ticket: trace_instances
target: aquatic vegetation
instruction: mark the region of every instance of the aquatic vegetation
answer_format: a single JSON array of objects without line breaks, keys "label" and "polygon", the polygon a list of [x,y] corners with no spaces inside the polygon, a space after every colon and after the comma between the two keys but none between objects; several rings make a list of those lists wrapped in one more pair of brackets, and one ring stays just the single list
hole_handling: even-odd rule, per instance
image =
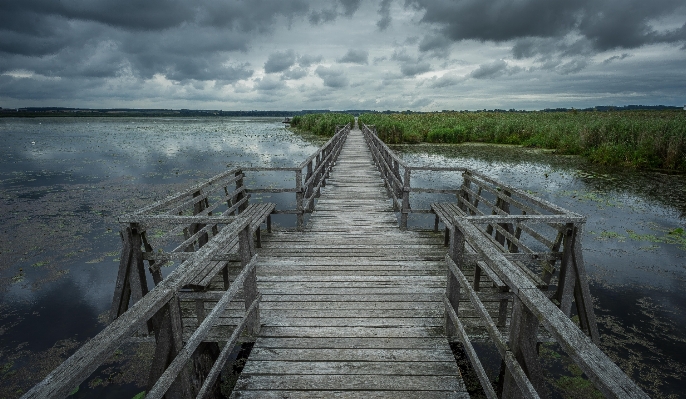
[{"label": "aquatic vegetation", "polygon": [[380,138],[389,144],[426,142],[435,143],[449,143],[480,142],[517,145],[553,149],[559,154],[582,155],[596,163],[606,165],[628,165],[641,168],[657,168],[677,170],[686,170],[686,113],[682,111],[616,111],[606,112],[449,112],[414,114],[362,114],[359,119],[362,123],[374,125]]},{"label": "aquatic vegetation", "polygon": [[[626,230],[626,235],[618,232],[610,231],[603,231],[599,233],[591,231],[590,234],[596,236],[596,239],[603,240],[613,239],[619,242],[624,242],[628,239],[635,241],[641,241],[656,244],[667,244],[679,246],[679,249],[686,250],[686,231],[682,228],[666,229],[652,225],[652,229],[664,233],[661,236],[653,234],[640,234],[633,230],[629,229]],[[658,247],[655,245],[644,247],[641,248],[644,250],[651,250]]]},{"label": "aquatic vegetation", "polygon": [[296,116],[291,119],[291,127],[310,132],[317,135],[328,136],[334,136],[336,125],[345,125],[349,123],[354,124],[354,116],[350,114],[334,113],[323,113],[321,114],[308,114],[300,116]]}]

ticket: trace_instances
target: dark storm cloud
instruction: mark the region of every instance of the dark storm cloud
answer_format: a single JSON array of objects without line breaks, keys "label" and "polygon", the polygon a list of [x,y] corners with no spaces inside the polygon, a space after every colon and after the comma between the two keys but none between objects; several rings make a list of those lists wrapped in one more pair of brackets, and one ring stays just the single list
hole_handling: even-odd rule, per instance
[{"label": "dark storm cloud", "polygon": [[421,58],[409,55],[405,49],[395,50],[391,58],[391,59],[395,61],[399,61],[400,65],[400,70],[403,76],[411,77],[430,71],[431,67],[430,63],[421,60]]},{"label": "dark storm cloud", "polygon": [[[485,41],[505,41],[528,38],[562,38],[571,33],[579,34],[586,43],[595,51],[602,51],[615,48],[635,48],[647,44],[662,42],[680,42],[686,40],[686,24],[677,30],[657,31],[651,26],[651,21],[670,16],[677,12],[684,16],[683,0],[656,0],[652,1],[638,0],[523,0],[519,1],[501,0],[488,1],[472,0],[410,0],[406,3],[424,11],[423,22],[434,23],[442,27],[442,34],[455,41],[470,39]],[[550,49],[539,48],[532,52],[542,52]]]},{"label": "dark storm cloud", "polygon": [[341,5],[342,4],[344,11],[344,15],[348,16],[349,17],[353,15],[357,10],[360,6],[361,0],[340,0]]},{"label": "dark storm cloud", "polygon": [[377,26],[379,30],[383,31],[389,27],[392,20],[391,17],[390,12],[391,0],[382,0],[380,6],[378,13],[379,13],[380,18],[377,22]]},{"label": "dark storm cloud", "polygon": [[[203,80],[216,80],[223,83],[249,78],[253,72],[249,65],[232,61],[229,52],[246,51],[255,33],[271,31],[279,18],[290,21],[308,12],[310,2],[303,0],[265,0],[243,1],[201,0],[196,2],[177,0],[167,1],[153,0],[142,2],[131,0],[114,1],[108,0],[22,0],[0,2],[0,74],[14,70],[29,70],[43,76],[59,76],[63,78],[115,77],[126,74],[145,79],[160,73],[174,81]],[[347,12],[353,12],[355,1],[348,1],[344,7]],[[279,69],[278,63],[271,63],[271,69]]]},{"label": "dark storm cloud", "polygon": [[256,84],[255,87],[260,91],[272,91],[279,90],[285,88],[285,83],[280,80],[273,78],[269,76],[265,76],[264,78],[256,80]]},{"label": "dark storm cloud", "polygon": [[335,20],[339,15],[335,7],[334,8],[326,9],[313,11],[309,14],[308,19],[311,24],[316,25],[320,25],[327,22],[331,22]]},{"label": "dark storm cloud", "polygon": [[281,77],[282,80],[297,80],[302,78],[308,75],[307,69],[296,67],[291,68],[291,69],[284,71]]},{"label": "dark storm cloud", "polygon": [[410,77],[427,72],[431,71],[431,65],[427,62],[418,61],[410,63],[408,62],[401,64],[401,73],[405,76]]},{"label": "dark storm cloud", "polygon": [[348,86],[348,80],[344,73],[342,69],[319,66],[314,72],[324,81],[324,85],[328,87],[335,88],[340,88]]},{"label": "dark storm cloud", "polygon": [[[507,62],[503,60],[498,60],[490,63],[482,64],[475,70],[469,76],[475,79],[489,79],[498,77],[506,74],[510,75],[520,71],[522,69],[518,67],[513,67],[509,66]],[[571,70],[579,65],[575,64],[575,66],[570,66],[568,71],[566,73],[576,72]]]},{"label": "dark storm cloud", "polygon": [[442,88],[447,87],[454,86],[464,81],[464,78],[458,76],[446,74],[438,78],[434,78],[430,80],[429,87],[432,88]]},{"label": "dark storm cloud", "polygon": [[608,64],[614,61],[626,59],[625,58],[631,57],[631,54],[625,53],[624,53],[620,55],[616,55],[608,58],[603,61],[603,64]]},{"label": "dark storm cloud", "polygon": [[449,39],[442,35],[438,34],[433,34],[424,36],[419,44],[419,50],[423,53],[428,52],[445,53],[450,48],[451,42]]},{"label": "dark storm cloud", "polygon": [[306,68],[314,64],[320,63],[323,59],[324,58],[320,55],[316,56],[310,55],[305,54],[298,57],[298,64],[301,66]]},{"label": "dark storm cloud", "polygon": [[357,49],[349,49],[345,55],[337,60],[337,62],[344,63],[364,64],[368,64],[369,53],[365,50]]},{"label": "dark storm cloud", "polygon": [[[349,18],[356,12],[360,5],[361,0],[339,0],[321,9],[316,9],[311,11],[308,16],[309,22],[313,25],[320,25],[324,23],[335,21],[340,16],[345,16]],[[339,9],[339,5],[342,6],[342,13]]]},{"label": "dark storm cloud", "polygon": [[264,65],[264,69],[266,73],[276,73],[284,71],[288,69],[296,63],[296,53],[291,49],[281,52],[277,52],[270,55],[268,59]]}]

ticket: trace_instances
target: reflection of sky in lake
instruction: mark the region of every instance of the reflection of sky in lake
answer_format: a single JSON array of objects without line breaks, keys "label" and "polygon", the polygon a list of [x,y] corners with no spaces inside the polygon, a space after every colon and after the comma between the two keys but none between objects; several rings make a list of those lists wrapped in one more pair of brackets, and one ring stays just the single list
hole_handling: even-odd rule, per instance
[{"label": "reflection of sky in lake", "polygon": [[4,142],[1,154],[3,161],[1,169],[3,185],[21,184],[38,185],[41,179],[54,175],[70,176],[74,179],[128,176],[148,182],[175,177],[198,171],[209,175],[224,170],[227,164],[247,166],[295,166],[316,147],[297,139],[284,129],[279,120],[242,119],[238,120],[228,118],[202,119],[121,118],[59,119],[38,118],[17,120],[0,120],[0,134]]},{"label": "reflection of sky in lake", "polygon": [[[322,140],[307,141],[285,129],[279,118],[213,118],[191,119],[135,118],[37,118],[33,119],[0,119],[0,184],[3,234],[0,243],[0,364],[15,364],[11,369],[25,375],[22,380],[34,383],[43,371],[31,371],[30,360],[64,340],[71,339],[80,342],[95,335],[105,325],[98,321],[109,308],[118,265],[120,242],[116,217],[232,167],[291,167],[297,165],[318,148]],[[246,172],[246,183],[251,187],[294,187],[294,172]],[[253,193],[253,201],[270,200],[285,208],[294,206],[294,193],[269,195]],[[26,382],[4,378],[0,383],[0,397],[18,387],[27,388]],[[294,222],[284,217],[274,222],[289,226]]]},{"label": "reflection of sky in lake", "polygon": [[[686,230],[686,176],[616,169],[611,170],[591,165],[577,157],[556,156],[542,151],[491,145],[439,146],[422,145],[394,147],[409,165],[457,166],[475,169],[510,185],[525,190],[588,218],[583,239],[584,256],[601,331],[603,348],[626,370],[633,370],[632,376],[654,396],[682,394],[686,386],[681,374],[686,366],[686,317],[683,310],[686,305],[686,235],[668,234],[679,228]],[[412,187],[456,188],[462,179],[450,173],[429,173],[412,171]],[[451,199],[434,195],[413,195],[413,206],[426,209],[432,201]],[[415,226],[429,227],[433,226],[433,217],[420,216],[413,219]]]}]

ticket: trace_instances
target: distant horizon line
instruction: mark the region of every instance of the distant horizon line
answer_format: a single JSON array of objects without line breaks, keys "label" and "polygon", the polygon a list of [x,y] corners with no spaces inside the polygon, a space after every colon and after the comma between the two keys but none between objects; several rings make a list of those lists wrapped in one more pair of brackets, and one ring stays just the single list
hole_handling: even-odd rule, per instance
[{"label": "distant horizon line", "polygon": [[280,114],[275,116],[311,114],[316,113],[431,113],[454,112],[540,112],[589,111],[636,110],[660,110],[681,109],[686,110],[686,106],[666,105],[649,105],[631,104],[622,106],[608,105],[600,105],[586,108],[566,107],[545,108],[534,110],[517,109],[513,108],[508,109],[494,108],[490,109],[436,110],[431,111],[401,110],[348,109],[342,110],[318,109],[286,110],[233,110],[174,108],[96,108],[74,107],[14,107],[8,108],[0,107],[0,114],[25,112],[46,113],[62,112],[73,113],[107,113],[111,114],[122,113],[154,113],[177,114],[208,114],[214,116],[220,116],[226,114]]}]

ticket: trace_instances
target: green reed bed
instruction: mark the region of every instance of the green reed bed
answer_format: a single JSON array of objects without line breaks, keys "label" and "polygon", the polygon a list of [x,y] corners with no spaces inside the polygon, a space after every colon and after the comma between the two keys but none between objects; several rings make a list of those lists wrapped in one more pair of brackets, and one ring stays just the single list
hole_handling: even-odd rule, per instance
[{"label": "green reed bed", "polygon": [[300,116],[296,116],[291,119],[291,126],[301,130],[305,130],[317,135],[328,136],[334,136],[336,125],[345,125],[351,122],[351,126],[354,125],[354,116],[349,114],[337,113],[323,113],[321,114],[308,114]]},{"label": "green reed bed", "polygon": [[659,168],[686,171],[686,111],[623,111],[605,112],[572,111],[566,112],[450,112],[415,114],[363,114],[358,121],[371,125],[375,125],[380,138],[389,144],[426,142],[435,143],[451,143],[478,142],[522,145],[556,150],[561,154],[584,155],[594,162],[609,165],[623,165],[645,168]]}]

